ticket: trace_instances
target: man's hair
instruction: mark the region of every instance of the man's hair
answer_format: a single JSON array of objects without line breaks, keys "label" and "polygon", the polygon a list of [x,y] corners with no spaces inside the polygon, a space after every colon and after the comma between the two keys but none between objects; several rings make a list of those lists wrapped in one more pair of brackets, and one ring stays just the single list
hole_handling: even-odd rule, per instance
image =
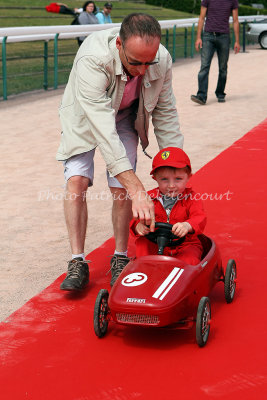
[{"label": "man's hair", "polygon": [[129,38],[133,36],[138,36],[144,38],[148,40],[152,38],[157,37],[161,40],[161,29],[160,25],[156,19],[152,16],[147,14],[141,13],[132,13],[125,17],[121,25],[120,31],[119,35],[122,41],[122,42],[126,42]]},{"label": "man's hair", "polygon": [[169,166],[162,166],[157,168],[156,168],[153,173],[153,175],[154,177],[156,173],[162,169],[169,169],[173,171],[180,170],[181,170],[188,174],[190,177],[191,173],[191,168],[188,166],[187,166],[180,168]]},{"label": "man's hair", "polygon": [[94,13],[96,13],[97,9],[95,4],[94,1],[86,1],[83,5],[83,11],[86,11],[86,7],[90,4],[92,3],[94,6],[93,14]]}]

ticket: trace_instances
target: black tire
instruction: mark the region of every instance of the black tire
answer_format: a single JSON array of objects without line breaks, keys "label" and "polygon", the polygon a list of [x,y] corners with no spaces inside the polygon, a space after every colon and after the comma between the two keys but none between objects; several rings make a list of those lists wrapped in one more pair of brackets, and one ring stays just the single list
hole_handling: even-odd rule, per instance
[{"label": "black tire", "polygon": [[202,347],[206,345],[208,338],[210,329],[211,309],[210,301],[208,297],[202,297],[200,300],[198,307],[197,313],[196,326],[196,340],[199,347]]},{"label": "black tire", "polygon": [[107,316],[109,312],[108,303],[109,292],[105,289],[101,289],[98,294],[96,300],[94,310],[94,330],[96,335],[100,338],[102,338],[107,333],[108,325],[108,321]]},{"label": "black tire", "polygon": [[267,49],[267,32],[263,32],[259,37],[259,43],[262,49]]},{"label": "black tire", "polygon": [[231,259],[230,259],[227,264],[224,281],[224,286],[225,298],[227,303],[231,303],[233,301],[235,293],[236,287],[236,281],[237,273],[235,260]]}]

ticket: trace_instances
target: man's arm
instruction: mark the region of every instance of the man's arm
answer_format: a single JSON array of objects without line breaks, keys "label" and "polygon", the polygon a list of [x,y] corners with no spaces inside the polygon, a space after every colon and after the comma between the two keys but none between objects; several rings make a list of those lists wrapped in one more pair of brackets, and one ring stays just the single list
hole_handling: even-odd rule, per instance
[{"label": "man's arm", "polygon": [[152,113],[152,122],[154,129],[154,133],[157,139],[158,145],[160,149],[169,146],[177,147],[182,148],[184,139],[180,129],[178,114],[176,106],[176,100],[173,93],[172,82],[172,62],[171,57],[168,52],[167,55],[164,80],[158,98],[157,103]]},{"label": "man's arm", "polygon": [[136,175],[133,170],[128,170],[121,173],[115,176],[118,180],[124,187],[127,191],[127,193],[132,201],[132,210],[134,219],[139,219],[141,223],[145,224],[150,226],[150,231],[154,231],[155,224],[154,207],[153,201],[151,199],[148,195],[143,185]]},{"label": "man's arm", "polygon": [[196,51],[200,51],[198,50],[202,48],[202,41],[201,36],[204,24],[207,11],[207,8],[202,6],[201,7],[200,14],[198,22],[197,34],[197,38],[195,44]]},{"label": "man's arm", "polygon": [[239,28],[238,13],[238,9],[234,9],[232,10],[233,22],[233,26],[235,37],[234,51],[236,54],[240,51],[239,34]]},{"label": "man's arm", "polygon": [[88,58],[84,57],[77,62],[77,82],[76,93],[77,99],[87,118],[91,128],[90,135],[94,136],[109,171],[114,176],[115,176],[127,191],[132,201],[132,205],[133,217],[150,226],[151,231],[154,230],[154,208],[153,203],[147,194],[144,187],[132,169],[131,165],[127,157],[125,149],[116,131],[115,118],[115,113],[111,105],[111,99],[106,96],[106,88],[109,83],[105,68],[92,56]]},{"label": "man's arm", "polygon": [[102,12],[98,12],[96,15],[96,17],[98,20],[99,24],[104,24],[104,17]]}]

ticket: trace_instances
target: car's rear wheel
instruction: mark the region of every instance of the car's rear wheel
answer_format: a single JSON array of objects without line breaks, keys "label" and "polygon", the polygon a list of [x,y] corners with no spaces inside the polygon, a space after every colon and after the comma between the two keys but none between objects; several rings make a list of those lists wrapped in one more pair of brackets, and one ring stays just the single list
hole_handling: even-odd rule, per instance
[{"label": "car's rear wheel", "polygon": [[98,294],[97,298],[96,299],[94,310],[94,330],[96,335],[100,338],[102,338],[107,332],[108,326],[108,322],[109,322],[107,317],[109,312],[108,303],[109,292],[105,289],[101,289]]},{"label": "car's rear wheel", "polygon": [[235,260],[231,259],[230,259],[227,264],[224,281],[224,286],[225,298],[227,303],[231,303],[233,301],[235,293],[236,288],[236,284],[237,272]]},{"label": "car's rear wheel", "polygon": [[211,313],[211,309],[210,302],[208,297],[202,297],[200,300],[198,307],[197,313],[196,326],[196,340],[199,347],[202,347],[206,345],[208,339],[210,328]]},{"label": "car's rear wheel", "polygon": [[261,47],[261,48],[266,49],[267,49],[267,32],[263,32],[259,37],[259,43]]}]

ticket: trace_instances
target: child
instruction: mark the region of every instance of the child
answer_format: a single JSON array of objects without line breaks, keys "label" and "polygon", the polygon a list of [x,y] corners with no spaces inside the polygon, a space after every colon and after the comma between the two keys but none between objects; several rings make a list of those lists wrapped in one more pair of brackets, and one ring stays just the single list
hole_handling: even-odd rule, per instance
[{"label": "child", "polygon": [[[201,259],[203,249],[200,241],[197,236],[203,231],[206,224],[206,216],[203,210],[202,201],[195,199],[195,194],[187,184],[191,176],[191,166],[189,158],[184,151],[179,148],[173,147],[168,147],[160,151],[153,159],[151,175],[158,182],[158,187],[148,192],[154,203],[155,211],[155,218],[156,222],[167,222],[173,225],[172,231],[176,236],[181,237],[187,235],[183,244],[176,247],[166,247],[163,255],[174,256],[191,265],[197,265]],[[143,236],[149,233],[149,228],[139,221],[132,220],[130,226],[131,233],[136,237],[136,257],[151,254],[157,254],[158,246]]]}]

